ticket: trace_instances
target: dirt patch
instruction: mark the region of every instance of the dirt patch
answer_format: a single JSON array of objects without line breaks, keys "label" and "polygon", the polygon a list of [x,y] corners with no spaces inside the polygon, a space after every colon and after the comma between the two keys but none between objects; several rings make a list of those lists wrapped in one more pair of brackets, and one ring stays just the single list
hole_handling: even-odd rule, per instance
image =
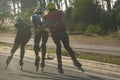
[{"label": "dirt patch", "polygon": [[13,33],[0,33],[0,37],[15,37],[15,34]]}]

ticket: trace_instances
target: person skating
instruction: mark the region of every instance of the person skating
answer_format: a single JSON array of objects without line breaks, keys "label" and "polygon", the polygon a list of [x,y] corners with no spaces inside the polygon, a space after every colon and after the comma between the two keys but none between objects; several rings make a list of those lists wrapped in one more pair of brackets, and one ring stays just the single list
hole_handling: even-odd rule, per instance
[{"label": "person skating", "polygon": [[30,25],[27,24],[29,23],[24,22],[22,18],[20,17],[16,17],[15,21],[15,25],[14,25],[17,30],[17,33],[15,38],[13,47],[12,48],[10,54],[11,52],[10,57],[9,55],[6,61],[6,68],[5,68],[6,70],[8,66],[11,61],[16,50],[20,47],[20,57],[19,64],[21,68],[22,71],[24,69],[22,67],[24,63],[23,64],[23,60],[25,52],[25,47],[28,41],[30,40],[31,36],[31,29]]},{"label": "person skating", "polygon": [[68,34],[67,34],[65,25],[64,20],[64,12],[60,10],[57,10],[54,4],[55,3],[50,2],[49,4],[48,2],[47,9],[49,10],[48,14],[46,14],[43,18],[43,22],[45,23],[45,27],[46,25],[49,29],[51,33],[52,38],[56,46],[56,52],[58,63],[58,72],[62,74],[64,74],[63,68],[62,67],[61,52],[61,42],[62,42],[65,49],[66,49],[70,56],[73,61],[73,63],[75,66],[76,67],[82,71],[83,73],[84,71],[82,68],[82,64],[77,60],[75,55],[69,44],[69,39]]},{"label": "person skating", "polygon": [[[36,57],[35,56],[35,61],[36,71],[38,71],[39,67],[40,58],[39,55],[40,47],[42,51],[41,50],[42,54],[42,58],[41,63],[42,73],[43,71],[44,66],[45,68],[45,63],[46,49],[46,44],[48,39],[49,33],[48,34],[48,29],[43,27],[42,20],[43,11],[42,8],[37,8],[36,10],[35,8],[34,14],[32,16],[32,21],[35,26],[35,30],[34,43],[34,50]],[[42,42],[40,45],[40,40]]]}]

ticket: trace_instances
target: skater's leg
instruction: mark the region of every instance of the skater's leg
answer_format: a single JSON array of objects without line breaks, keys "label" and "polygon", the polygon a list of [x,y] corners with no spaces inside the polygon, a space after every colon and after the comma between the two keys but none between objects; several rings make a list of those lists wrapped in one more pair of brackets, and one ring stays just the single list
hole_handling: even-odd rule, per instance
[{"label": "skater's leg", "polygon": [[24,53],[25,55],[25,45],[23,43],[21,46],[20,57],[19,64],[21,68],[21,70],[23,70],[22,65],[23,67],[24,62],[23,64]]},{"label": "skater's leg", "polygon": [[42,71],[43,73],[43,69],[45,66],[45,62],[46,50],[46,44],[48,39],[49,33],[47,31],[43,31],[42,34],[42,42],[41,46],[42,52],[42,59],[41,63]]},{"label": "skater's leg", "polygon": [[72,49],[69,44],[69,39],[67,33],[65,31],[63,38],[62,36],[62,41],[65,48],[71,57],[72,61],[73,59],[73,64],[79,69],[83,72],[85,71],[82,69],[82,64],[80,63],[79,62],[76,58],[74,51]]},{"label": "skater's leg", "polygon": [[14,43],[13,48],[11,50],[11,56],[13,56],[15,52],[19,47],[20,43]]},{"label": "skater's leg", "polygon": [[57,45],[56,51],[58,63],[58,70],[60,74],[64,74],[64,72],[62,68],[62,61],[61,57],[62,59],[61,52],[61,45]]},{"label": "skater's leg", "polygon": [[[25,35],[24,33],[24,38],[21,38],[21,43],[20,50],[21,48],[20,53],[20,57],[19,64],[21,68],[22,71],[24,69],[22,68],[24,63],[23,62],[25,51],[25,47],[27,43],[30,39],[31,35],[31,33],[27,33],[27,31]],[[22,36],[23,36],[23,35],[22,34]]]},{"label": "skater's leg", "polygon": [[6,60],[6,68],[5,68],[6,70],[8,66],[12,59],[15,52],[18,48],[19,47],[19,43],[14,43],[12,50],[11,48],[11,53],[9,57],[8,55],[8,58]]},{"label": "skater's leg", "polygon": [[56,52],[58,64],[58,71],[60,74],[64,74],[64,72],[62,68],[62,61],[61,56],[62,58],[61,53],[61,45],[60,41],[59,36],[54,34],[55,35],[52,35],[53,40],[56,46]]},{"label": "skater's leg", "polygon": [[39,68],[40,57],[38,56],[35,57],[35,64],[37,73]]},{"label": "skater's leg", "polygon": [[39,45],[41,37],[41,33],[35,33],[34,44],[34,50],[35,54],[36,58],[35,56],[35,61],[36,71],[38,71],[40,59],[39,54],[40,49]]}]

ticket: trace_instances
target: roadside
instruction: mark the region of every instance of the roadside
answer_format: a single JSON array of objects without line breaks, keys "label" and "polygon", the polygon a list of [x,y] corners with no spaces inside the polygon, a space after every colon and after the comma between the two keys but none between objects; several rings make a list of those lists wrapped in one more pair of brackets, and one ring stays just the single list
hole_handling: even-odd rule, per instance
[{"label": "roadside", "polygon": [[[77,47],[82,49],[86,44],[86,46],[90,45],[89,48],[89,49],[92,48],[94,48],[92,47],[100,49],[100,47],[93,47],[95,46],[93,45],[97,46],[101,46],[102,47],[101,48],[105,49],[103,46],[106,46],[106,50],[107,49],[111,50],[112,49],[116,49],[117,46],[118,49],[116,50],[120,50],[120,40],[114,39],[116,40],[112,39],[114,40],[108,39],[108,38],[104,40],[104,38],[93,38],[81,36],[76,35],[74,36],[70,36],[70,40],[71,44],[70,42],[72,48],[77,46],[74,46],[74,44],[81,45],[81,47],[79,46]],[[120,69],[120,65],[111,64],[100,62],[88,60],[82,59],[80,59],[80,61],[83,65],[86,71],[87,70],[91,70],[97,72],[103,73],[116,75],[118,76],[120,75],[120,71],[119,71]],[[9,43],[13,43],[15,35],[16,34],[1,33],[0,32],[0,37],[9,37],[13,38],[10,40],[13,42],[8,41],[11,39],[7,39],[5,40]],[[63,56],[63,63],[65,66],[67,62],[68,64],[66,65],[72,64],[72,62],[69,57],[67,57]],[[5,53],[8,53],[6,46],[3,47],[3,46],[0,48],[4,50],[0,50],[1,51],[5,51]],[[34,53],[28,50],[27,50],[28,52],[26,53],[32,53],[27,56],[31,56],[28,58],[32,58],[31,57],[33,58],[34,55],[30,55],[33,54],[34,54]],[[57,63],[56,56],[54,60],[50,60],[50,62],[55,63]],[[51,38],[50,36],[48,42],[49,43],[53,43],[52,39]],[[31,42],[29,42],[29,44],[33,44],[33,38],[31,38]],[[52,44],[48,44],[49,46]],[[31,36],[34,37],[34,36],[35,35]],[[3,41],[5,41],[4,38]],[[55,46],[50,46],[53,47]],[[109,48],[110,47],[112,48]],[[10,48],[9,49],[10,51]]]},{"label": "roadside", "polygon": [[[110,39],[112,38],[109,39],[108,37],[103,38],[105,37],[92,37],[88,36],[76,35],[72,35],[68,36],[70,37],[70,46],[74,49],[72,50],[79,51],[91,52],[103,54],[114,55],[120,56],[120,40],[114,38]],[[10,32],[10,34],[6,33],[0,33],[0,42],[10,43],[13,44],[15,36],[15,34],[11,34]],[[50,36],[47,43],[47,47],[50,48],[55,48],[55,45],[52,39],[51,38]],[[28,43],[27,45],[34,45],[34,35],[32,35],[32,37]]]},{"label": "roadside", "polygon": [[[100,62],[88,60],[82,59],[77,59],[82,63],[84,70],[85,68],[86,74],[88,71],[92,71],[93,72],[102,74],[113,75],[117,77],[120,77],[120,70],[119,72],[120,68],[120,65],[111,64]],[[64,69],[64,66],[68,66],[72,68],[74,67],[72,61],[70,57],[68,57],[62,56],[63,66]],[[4,46],[0,46],[0,51],[3,55],[7,55],[7,56],[11,54],[9,53],[11,48],[9,47]],[[35,57],[34,51],[26,50],[25,58],[34,59]],[[56,55],[54,55],[54,59],[49,60],[47,57],[46,55],[46,63],[50,63],[57,64],[57,60]],[[19,49],[15,52],[14,56],[20,56],[20,50]]]},{"label": "roadside", "polygon": [[[100,36],[93,37],[89,36],[75,35],[69,35],[70,44],[73,45],[71,44],[85,45],[94,45],[107,46],[115,46],[120,47],[120,39],[113,38],[109,36],[104,36],[106,37]],[[15,37],[15,34],[13,33],[0,33],[0,37]],[[49,44],[49,42],[53,42],[51,38],[52,37],[49,37],[48,42]],[[31,36],[34,37],[34,35]]]}]

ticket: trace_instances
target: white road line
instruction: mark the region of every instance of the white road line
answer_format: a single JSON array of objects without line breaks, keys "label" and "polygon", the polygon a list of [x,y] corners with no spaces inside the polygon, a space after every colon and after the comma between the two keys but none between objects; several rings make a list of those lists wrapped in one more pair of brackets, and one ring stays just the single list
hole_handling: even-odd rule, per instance
[{"label": "white road line", "polygon": [[[97,74],[89,72],[85,72],[84,74],[92,75],[100,77],[109,79],[110,80],[120,80],[120,78],[117,78],[108,76]],[[77,72],[81,72],[82,71],[70,68],[64,67],[64,69]],[[46,64],[53,67],[58,67],[56,65],[47,63]],[[35,61],[25,58],[23,59],[30,62],[34,62]],[[0,53],[0,55],[8,56],[6,54]],[[15,56],[13,57],[18,59],[20,57]]]}]

